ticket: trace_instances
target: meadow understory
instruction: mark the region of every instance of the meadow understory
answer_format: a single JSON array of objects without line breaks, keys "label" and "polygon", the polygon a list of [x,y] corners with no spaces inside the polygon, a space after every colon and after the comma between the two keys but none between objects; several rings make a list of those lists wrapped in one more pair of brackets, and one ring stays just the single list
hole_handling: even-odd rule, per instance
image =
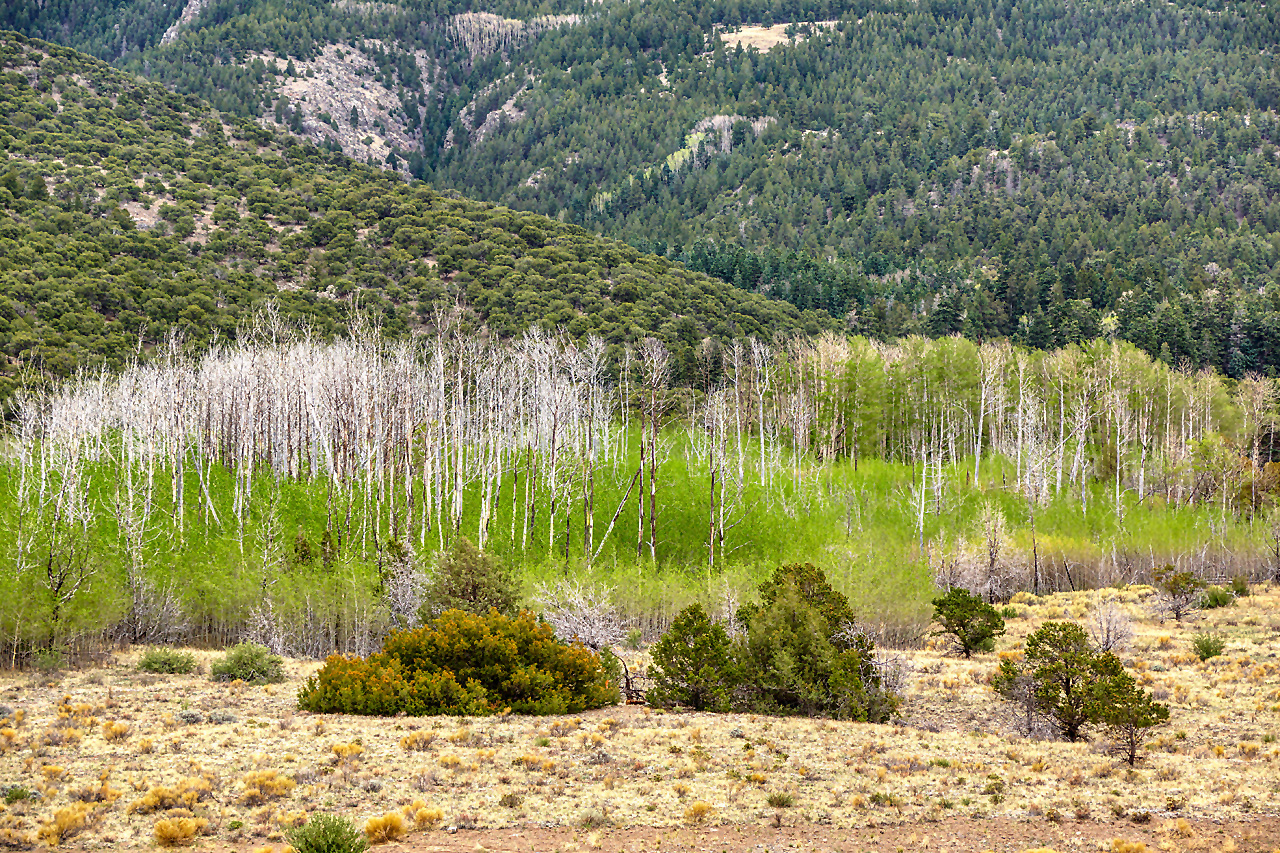
[{"label": "meadow understory", "polygon": [[[0,827],[10,848],[28,837],[73,848],[152,848],[172,835],[207,849],[282,847],[284,831],[318,813],[338,813],[358,823],[399,813],[407,847],[457,849],[451,826],[486,844],[518,844],[511,832],[543,833],[547,849],[675,849],[681,833],[731,829],[796,838],[864,839],[878,826],[905,849],[945,849],[949,825],[1014,827],[1002,849],[1026,849],[1035,838],[1078,840],[1074,849],[1107,849],[1108,839],[1144,837],[1165,851],[1260,849],[1280,811],[1280,589],[1256,584],[1252,594],[1179,623],[1152,615],[1153,591],[1145,586],[1013,598],[997,651],[967,660],[951,655],[942,638],[901,653],[908,673],[902,708],[890,725],[739,714],[698,714],[624,705],[569,717],[379,718],[296,712],[295,692],[319,663],[287,660],[287,682],[259,687],[211,682],[207,675],[159,676],[136,671],[139,649],[112,653],[99,667],[62,674],[10,673],[0,678],[0,702],[7,717],[0,732],[0,781],[6,793]],[[1105,732],[1091,730],[1088,742],[1064,743],[1022,730],[1019,715],[988,684],[1001,655],[1017,654],[1024,637],[1046,620],[1087,620],[1104,599],[1112,599],[1131,619],[1136,635],[1120,657],[1144,687],[1172,709],[1168,724],[1155,730],[1133,768],[1112,752]],[[1201,661],[1192,640],[1207,633],[1225,639],[1223,654]],[[667,828],[670,832],[627,834],[631,826]],[[632,665],[645,666],[645,651],[630,651]],[[1225,822],[1236,836],[1213,834]],[[206,670],[212,654],[196,651]],[[790,837],[785,827],[812,829]]]}]

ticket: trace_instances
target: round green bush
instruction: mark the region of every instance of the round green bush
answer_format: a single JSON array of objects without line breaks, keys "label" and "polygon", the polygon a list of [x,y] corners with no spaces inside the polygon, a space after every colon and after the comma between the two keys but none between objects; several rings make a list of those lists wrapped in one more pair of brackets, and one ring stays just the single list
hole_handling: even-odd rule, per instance
[{"label": "round green bush", "polygon": [[163,647],[150,647],[144,652],[137,665],[139,671],[161,674],[189,674],[196,670],[196,660],[193,654],[180,652],[174,649]]},{"label": "round green bush", "polygon": [[343,817],[326,813],[314,814],[307,823],[292,829],[286,833],[286,839],[297,853],[362,853],[368,848],[368,841],[364,833],[349,820]]},{"label": "round green bush", "polygon": [[273,654],[264,646],[250,642],[244,642],[232,647],[225,655],[211,665],[210,672],[212,681],[225,682],[240,680],[248,684],[278,683],[284,681],[283,661],[281,657]]}]

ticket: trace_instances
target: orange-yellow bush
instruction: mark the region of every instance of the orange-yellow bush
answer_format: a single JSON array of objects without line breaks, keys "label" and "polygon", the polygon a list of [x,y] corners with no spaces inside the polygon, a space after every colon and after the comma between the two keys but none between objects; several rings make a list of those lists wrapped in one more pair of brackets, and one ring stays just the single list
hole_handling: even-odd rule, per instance
[{"label": "orange-yellow bush", "polygon": [[684,813],[684,817],[687,822],[691,824],[699,824],[705,821],[708,816],[712,813],[713,807],[705,801],[701,800],[696,800],[688,806]]},{"label": "orange-yellow bush", "polygon": [[109,742],[116,742],[126,740],[131,732],[131,728],[127,723],[116,721],[103,722],[102,730],[104,739]]},{"label": "orange-yellow bush", "polygon": [[406,751],[425,751],[429,749],[431,744],[435,739],[435,734],[427,731],[416,731],[404,736],[400,740],[400,747]]},{"label": "orange-yellow bush", "polygon": [[171,847],[191,843],[197,835],[205,834],[208,828],[208,821],[202,818],[186,817],[164,818],[157,822],[154,828],[154,836],[158,845],[162,847]]},{"label": "orange-yellow bush", "polygon": [[59,846],[63,842],[84,830],[100,816],[89,804],[77,803],[67,807],[58,809],[48,821],[41,824],[37,834],[40,841],[51,847]]},{"label": "orange-yellow bush", "polygon": [[286,796],[296,787],[296,781],[291,778],[278,775],[274,770],[248,772],[243,778],[245,788],[240,797],[240,803],[247,805],[259,805],[274,799]]},{"label": "orange-yellow bush", "polygon": [[175,808],[191,808],[197,803],[212,796],[212,786],[209,780],[203,777],[190,777],[179,781],[175,786],[157,786],[152,788],[142,797],[130,804],[127,813],[149,814]]},{"label": "orange-yellow bush", "polygon": [[374,845],[398,840],[407,834],[407,828],[403,814],[399,811],[391,811],[380,817],[369,818],[364,827],[365,833],[370,843]]},{"label": "orange-yellow bush", "polygon": [[330,749],[339,761],[357,757],[364,753],[364,747],[358,741],[345,744],[333,744]]}]

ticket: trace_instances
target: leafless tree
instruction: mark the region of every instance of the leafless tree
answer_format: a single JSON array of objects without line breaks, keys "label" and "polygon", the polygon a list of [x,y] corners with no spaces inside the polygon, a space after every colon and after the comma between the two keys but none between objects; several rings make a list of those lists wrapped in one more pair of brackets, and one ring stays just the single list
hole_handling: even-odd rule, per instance
[{"label": "leafless tree", "polygon": [[1115,596],[1108,596],[1095,604],[1089,615],[1087,628],[1093,645],[1098,651],[1120,653],[1129,647],[1135,635],[1131,618]]},{"label": "leafless tree", "polygon": [[540,609],[540,613],[554,629],[557,637],[565,641],[577,641],[593,649],[602,650],[619,643],[625,636],[626,624],[612,603],[613,587],[583,584],[580,580],[562,579],[550,584],[544,583],[539,584],[533,599]]}]

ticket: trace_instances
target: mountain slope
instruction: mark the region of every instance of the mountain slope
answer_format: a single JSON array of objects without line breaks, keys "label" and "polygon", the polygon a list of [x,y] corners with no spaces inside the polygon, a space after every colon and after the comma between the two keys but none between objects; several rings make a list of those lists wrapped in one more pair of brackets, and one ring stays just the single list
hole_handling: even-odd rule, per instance
[{"label": "mountain slope", "polygon": [[273,301],[285,318],[304,321],[326,335],[342,329],[357,305],[395,336],[428,326],[445,314],[466,325],[486,324],[499,335],[518,334],[534,322],[578,337],[598,333],[613,347],[654,335],[675,351],[677,367],[693,365],[692,348],[705,336],[761,335],[829,326],[830,319],[729,287],[667,261],[542,217],[445,195],[241,119],[225,118],[194,99],[134,80],[85,55],[13,34],[0,35],[0,138],[9,156],[0,173],[0,345],[10,379],[26,363],[63,375],[99,363],[118,365],[176,330],[192,340],[234,336],[254,311]]},{"label": "mountain slope", "polygon": [[[1214,366],[1237,376],[1249,369],[1280,369],[1272,313],[1280,267],[1280,55],[1280,12],[1271,4],[1185,0],[1117,4],[1096,0],[785,0],[612,0],[608,3],[426,0],[212,0],[165,44],[93,40],[154,8],[143,0],[49,0],[40,25],[127,68],[236,112],[426,178],[435,186],[560,218],[697,265],[741,286],[845,316],[870,335],[958,333],[1055,347],[1112,330],[1175,362]],[[77,9],[93,26],[70,27]]]}]

